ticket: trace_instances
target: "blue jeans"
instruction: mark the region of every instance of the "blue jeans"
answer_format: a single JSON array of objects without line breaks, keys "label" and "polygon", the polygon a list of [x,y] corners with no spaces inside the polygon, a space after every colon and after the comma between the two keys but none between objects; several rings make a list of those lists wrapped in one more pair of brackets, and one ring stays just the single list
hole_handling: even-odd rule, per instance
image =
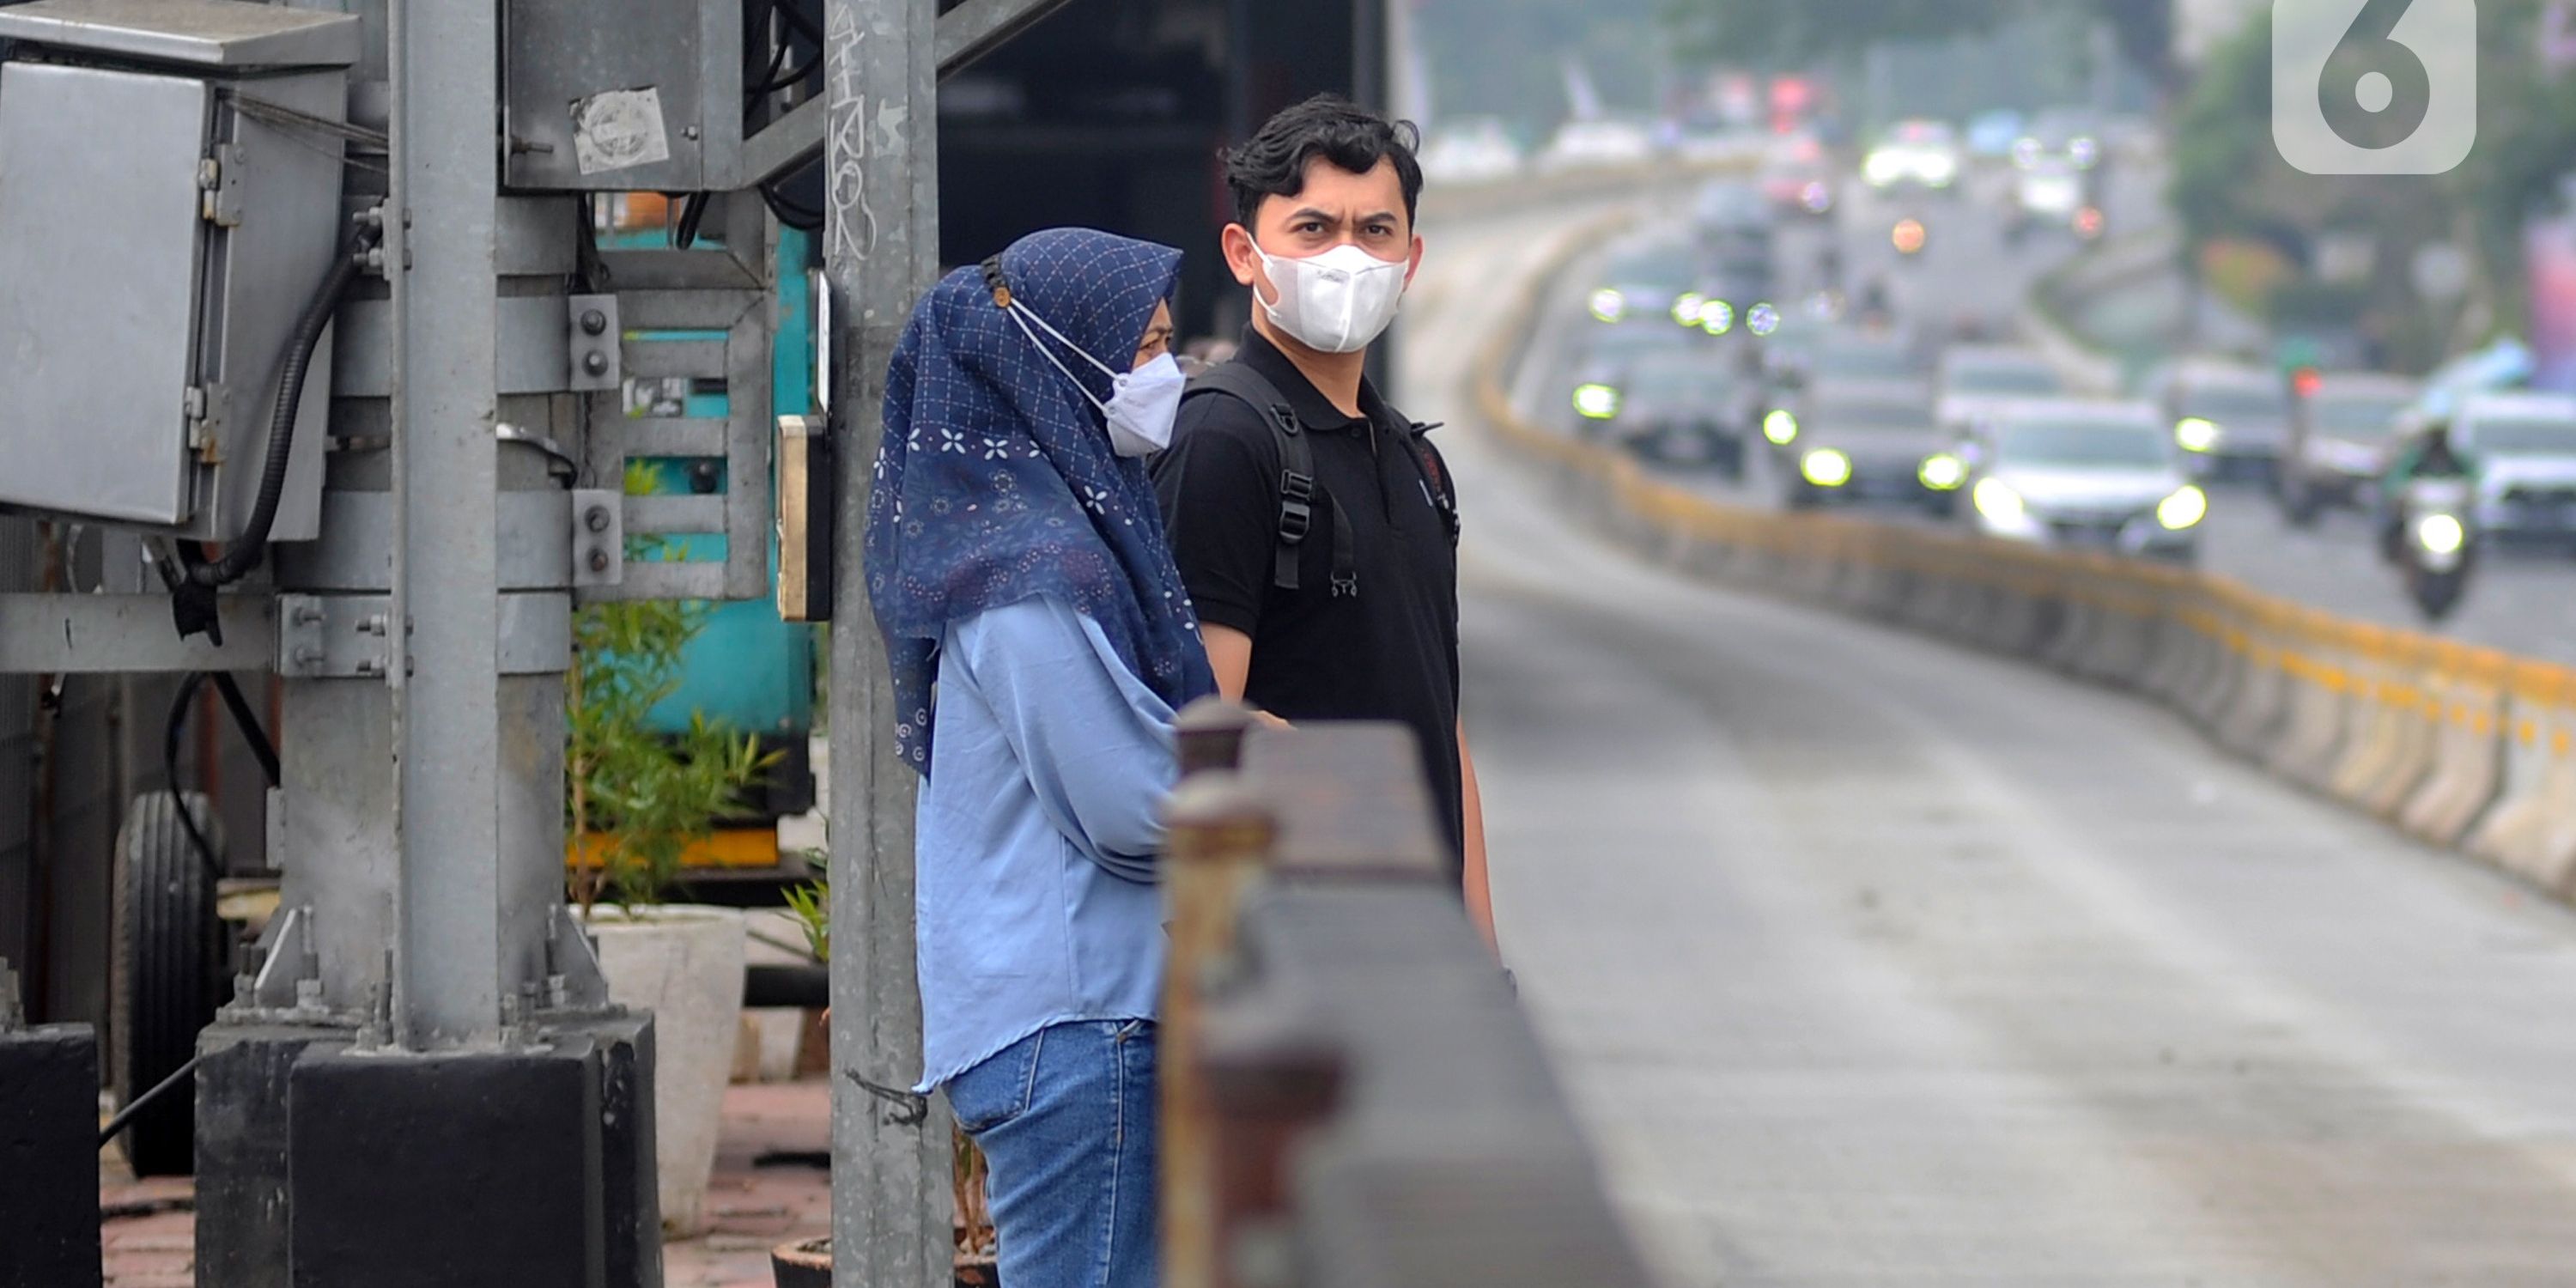
[{"label": "blue jeans", "polygon": [[1004,1288],[1153,1288],[1158,1283],[1155,1023],[1148,1020],[1067,1022],[1043,1029],[952,1078],[945,1088],[959,1124],[982,1150],[989,1164],[988,1195],[998,1238],[1000,1280]]}]

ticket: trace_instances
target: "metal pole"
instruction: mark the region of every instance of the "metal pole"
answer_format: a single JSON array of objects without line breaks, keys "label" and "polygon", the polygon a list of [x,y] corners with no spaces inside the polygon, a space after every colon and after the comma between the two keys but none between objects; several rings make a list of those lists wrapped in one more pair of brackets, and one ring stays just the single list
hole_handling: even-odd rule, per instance
[{"label": "metal pole", "polygon": [[494,5],[392,0],[391,22],[396,111],[392,140],[393,201],[385,241],[396,330],[393,408],[398,559],[392,622],[389,675],[395,698],[400,862],[394,995],[397,1040],[413,1048],[479,1045],[498,1039],[503,956],[499,767],[497,347],[496,259],[498,10]]},{"label": "metal pole", "polygon": [[837,369],[831,375],[843,548],[837,561],[832,639],[830,814],[832,912],[834,1281],[838,1288],[943,1288],[952,1281],[950,1128],[944,1105],[909,1093],[921,1072],[921,1010],[915,962],[913,839],[915,776],[894,754],[892,695],[883,642],[871,619],[860,542],[879,443],[885,368],[913,301],[938,270],[934,0],[827,0],[826,262]]}]

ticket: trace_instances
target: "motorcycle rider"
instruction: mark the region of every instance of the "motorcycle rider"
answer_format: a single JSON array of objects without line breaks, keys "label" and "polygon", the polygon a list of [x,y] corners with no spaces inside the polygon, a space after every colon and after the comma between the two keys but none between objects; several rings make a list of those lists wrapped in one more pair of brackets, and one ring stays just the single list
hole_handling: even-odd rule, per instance
[{"label": "motorcycle rider", "polygon": [[2392,562],[2399,558],[2408,519],[2407,495],[2411,486],[2420,480],[2472,478],[2476,474],[2473,460],[2452,445],[2449,418],[2438,417],[2427,422],[2418,433],[2403,442],[2381,482],[2382,550]]}]

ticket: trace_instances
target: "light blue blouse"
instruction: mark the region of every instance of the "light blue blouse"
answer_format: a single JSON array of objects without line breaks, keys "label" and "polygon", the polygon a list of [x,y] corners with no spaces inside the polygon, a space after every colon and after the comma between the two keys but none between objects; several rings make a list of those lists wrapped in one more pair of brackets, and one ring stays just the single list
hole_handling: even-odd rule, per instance
[{"label": "light blue blouse", "polygon": [[1147,1019],[1156,1015],[1166,944],[1155,856],[1162,844],[1161,803],[1178,776],[1170,707],[1125,668],[1098,626],[1059,599],[1038,596],[949,624],[939,654],[931,768],[918,797],[916,847],[917,955],[924,1022],[924,1093],[1043,1027],[1069,1021]]}]

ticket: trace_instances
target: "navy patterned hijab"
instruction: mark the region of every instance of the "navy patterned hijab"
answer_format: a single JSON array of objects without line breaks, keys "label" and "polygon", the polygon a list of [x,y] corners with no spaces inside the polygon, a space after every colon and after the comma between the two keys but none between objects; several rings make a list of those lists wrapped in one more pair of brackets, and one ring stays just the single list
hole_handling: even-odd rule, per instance
[{"label": "navy patterned hijab", "polygon": [[[870,597],[891,656],[899,751],[918,772],[929,774],[932,700],[939,642],[948,623],[1038,595],[1058,596],[1098,626],[1130,672],[1175,708],[1215,690],[1194,614],[1171,555],[1144,461],[1116,457],[1099,412],[1070,382],[1075,379],[1104,403],[1112,393],[1109,376],[1074,354],[1056,353],[1061,372],[998,304],[984,268],[961,268],[948,274],[916,305],[891,363],[883,410],[885,434],[875,473],[865,543]],[[996,259],[1012,299],[1100,362],[1125,371],[1154,311],[1176,288],[1180,251],[1086,229],[1055,229],[1023,237]]]}]

